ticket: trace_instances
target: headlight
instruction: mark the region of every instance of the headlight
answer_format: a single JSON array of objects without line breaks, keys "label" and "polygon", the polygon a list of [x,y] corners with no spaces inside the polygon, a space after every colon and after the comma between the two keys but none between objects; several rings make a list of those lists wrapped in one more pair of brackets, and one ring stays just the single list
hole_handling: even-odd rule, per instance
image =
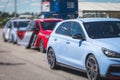
[{"label": "headlight", "polygon": [[107,56],[109,57],[116,58],[120,58],[120,53],[114,51],[104,48],[102,48],[103,53]]}]

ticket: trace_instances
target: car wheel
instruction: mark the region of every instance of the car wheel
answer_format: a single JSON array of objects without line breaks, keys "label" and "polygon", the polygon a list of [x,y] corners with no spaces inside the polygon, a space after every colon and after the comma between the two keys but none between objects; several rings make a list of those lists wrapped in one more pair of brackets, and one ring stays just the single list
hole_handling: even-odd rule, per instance
[{"label": "car wheel", "polygon": [[51,47],[48,51],[47,56],[48,64],[49,64],[51,69],[57,69],[58,67],[58,65],[56,65],[56,57],[53,49]]},{"label": "car wheel", "polygon": [[31,47],[32,46],[28,45],[24,47],[27,49],[30,49]]},{"label": "car wheel", "polygon": [[99,69],[98,64],[94,56],[93,55],[89,55],[86,62],[87,75],[89,80],[100,80],[101,79],[99,75]]},{"label": "car wheel", "polygon": [[15,44],[16,42],[14,40],[14,36],[12,34],[12,43]]},{"label": "car wheel", "polygon": [[39,48],[40,52],[44,53],[45,52],[44,45],[43,41],[41,40],[40,39],[40,44]]},{"label": "car wheel", "polygon": [[7,42],[6,37],[5,39],[5,34],[3,34],[3,38],[4,42]]},{"label": "car wheel", "polygon": [[18,40],[16,38],[16,44],[18,44]]}]

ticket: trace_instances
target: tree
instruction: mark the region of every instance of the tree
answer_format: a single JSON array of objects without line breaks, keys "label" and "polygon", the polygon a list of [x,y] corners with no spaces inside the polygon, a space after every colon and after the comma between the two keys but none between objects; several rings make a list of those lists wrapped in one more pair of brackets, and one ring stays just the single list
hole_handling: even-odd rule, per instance
[{"label": "tree", "polygon": [[[11,15],[11,17],[14,17],[15,12],[14,11]],[[17,18],[19,15],[17,12],[16,14]]]}]

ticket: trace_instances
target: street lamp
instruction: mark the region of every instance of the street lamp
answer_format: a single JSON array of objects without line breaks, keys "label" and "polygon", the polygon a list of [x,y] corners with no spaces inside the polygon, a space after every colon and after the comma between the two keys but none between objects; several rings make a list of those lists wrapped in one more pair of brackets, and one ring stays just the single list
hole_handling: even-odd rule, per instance
[{"label": "street lamp", "polygon": [[14,1],[14,6],[15,10],[14,15],[15,19],[17,16],[17,0]]}]

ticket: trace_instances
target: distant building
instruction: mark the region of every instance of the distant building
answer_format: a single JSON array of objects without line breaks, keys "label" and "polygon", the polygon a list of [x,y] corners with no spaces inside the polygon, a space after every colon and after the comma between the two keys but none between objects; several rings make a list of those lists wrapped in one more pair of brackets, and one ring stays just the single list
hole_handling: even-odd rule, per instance
[{"label": "distant building", "polygon": [[47,18],[50,17],[63,18],[63,19],[76,18],[78,17],[78,0],[42,0],[42,4],[41,2],[42,6],[41,8],[42,16],[43,17]]},{"label": "distant building", "polygon": [[107,17],[120,18],[120,3],[102,3],[98,2],[100,3],[96,2],[80,2],[79,0],[78,7],[78,16],[81,17]]},{"label": "distant building", "polygon": [[67,19],[71,18],[84,17],[107,17],[120,18],[120,3],[110,3],[110,2],[108,3],[104,2],[106,3],[102,2],[82,2],[79,0],[42,0],[42,4],[41,2],[42,6],[41,8],[42,16],[40,17],[44,18],[53,17]]}]

